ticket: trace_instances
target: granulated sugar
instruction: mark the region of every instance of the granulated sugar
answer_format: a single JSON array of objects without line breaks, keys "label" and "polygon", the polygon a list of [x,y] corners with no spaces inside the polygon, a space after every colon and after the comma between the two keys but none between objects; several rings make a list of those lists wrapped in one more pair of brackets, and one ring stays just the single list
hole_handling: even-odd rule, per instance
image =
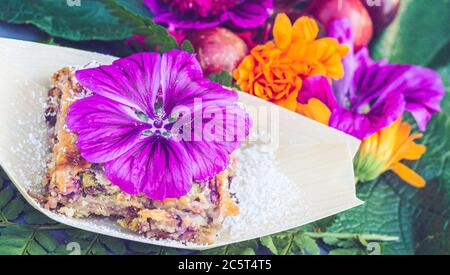
[{"label": "granulated sugar", "polygon": [[[255,230],[262,231],[253,226],[264,226],[264,231],[270,232],[275,231],[279,228],[280,217],[289,224],[290,220],[305,214],[307,210],[307,206],[302,199],[302,191],[299,184],[293,182],[283,174],[277,162],[273,151],[268,151],[267,148],[256,143],[251,144],[244,145],[234,153],[238,157],[238,162],[236,174],[231,186],[231,192],[236,194],[240,204],[240,215],[236,217],[227,218],[224,225],[224,232],[229,230],[231,237],[236,236],[251,235]],[[298,206],[293,209],[292,205]]]}]

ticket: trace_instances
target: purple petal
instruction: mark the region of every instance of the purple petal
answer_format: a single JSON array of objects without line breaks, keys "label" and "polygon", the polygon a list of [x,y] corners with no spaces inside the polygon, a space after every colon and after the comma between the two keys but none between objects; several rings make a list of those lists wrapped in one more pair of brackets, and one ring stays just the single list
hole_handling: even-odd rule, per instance
[{"label": "purple petal", "polygon": [[355,137],[361,139],[368,137],[395,122],[403,113],[405,107],[405,103],[402,94],[391,94],[385,98],[382,102],[372,109],[366,114],[349,110],[342,108],[336,108],[332,113],[330,119],[329,126],[335,128]]},{"label": "purple petal", "polygon": [[247,0],[237,6],[229,11],[229,16],[233,24],[242,28],[254,28],[258,27],[264,23],[270,14],[272,10],[273,6],[273,0]]},{"label": "purple petal", "polygon": [[191,163],[184,148],[181,143],[167,139],[155,137],[150,137],[143,140],[129,151],[118,158],[106,163],[104,167],[107,178],[120,187],[123,191],[134,195],[144,193],[152,199],[161,200],[168,198],[175,198],[180,197],[188,193],[192,186],[192,180]]},{"label": "purple petal", "polygon": [[193,81],[203,78],[203,73],[200,65],[194,55],[188,53],[183,51],[173,50],[163,55],[161,63],[161,87],[164,100],[164,108],[171,104],[175,97],[182,93]]},{"label": "purple petal", "polygon": [[406,110],[411,112],[415,118],[421,130],[425,130],[427,124],[432,114],[440,111],[440,103],[444,95],[444,88],[439,76],[436,72],[419,66],[386,64],[385,62],[375,62],[367,67],[362,67],[357,70],[354,77],[354,85],[352,89],[354,90],[354,97],[350,99],[352,109],[359,110],[369,103],[373,108],[382,103],[386,97],[401,97],[404,99]]},{"label": "purple petal", "polygon": [[153,20],[158,23],[163,23],[176,28],[189,29],[201,29],[215,27],[229,20],[230,20],[237,26],[244,28],[254,28],[263,24],[270,14],[273,7],[273,0],[243,0],[232,9],[226,10],[217,15],[205,17],[201,15],[188,13],[184,14],[176,10],[171,9],[167,4],[157,0],[144,0],[144,4],[151,10],[154,16]]},{"label": "purple petal", "polygon": [[344,77],[339,80],[333,82],[333,90],[340,105],[344,107],[347,98],[350,96],[352,82],[354,73],[357,67],[357,62],[354,54],[353,41],[353,35],[351,27],[351,22],[346,18],[341,19],[333,21],[328,31],[328,36],[335,38],[342,44],[346,44],[350,50],[348,54],[344,57],[342,61],[344,68]]},{"label": "purple petal", "polygon": [[99,95],[94,95],[77,101],[71,105],[67,118],[67,125],[69,129],[79,134],[77,142],[77,145],[83,158],[90,162],[97,163],[102,163],[116,158],[124,153],[134,146],[138,141],[142,131],[150,127],[139,120],[132,109],[126,105],[121,104],[112,100]]},{"label": "purple petal", "polygon": [[200,79],[192,82],[183,90],[177,90],[180,92],[168,102],[166,106],[168,111],[169,110],[175,111],[181,107],[183,108],[187,108],[193,112],[200,109],[204,109],[210,106],[226,106],[233,105],[237,102],[238,94],[234,91],[222,87],[220,84],[212,82],[208,79]]},{"label": "purple petal", "polygon": [[330,85],[327,79],[323,76],[313,76],[306,79],[303,83],[302,88],[298,96],[297,101],[302,104],[307,104],[310,99],[315,98],[319,99],[322,102],[331,110],[335,109],[337,106],[337,102]]},{"label": "purple petal", "polygon": [[333,111],[331,117],[330,116],[329,126],[339,130],[360,139],[367,137],[373,128],[369,118],[367,116],[346,110],[342,108],[338,108]]},{"label": "purple petal", "polygon": [[337,20],[335,20],[331,23],[327,33],[329,37],[335,38],[342,44],[346,44],[350,49],[352,53],[353,51],[353,34],[350,20],[348,18],[344,17],[344,18]]},{"label": "purple petal", "polygon": [[376,102],[378,103],[369,108],[367,105],[368,110],[367,113],[362,109],[357,111],[347,110],[343,108],[337,108],[332,114],[330,118],[330,126],[340,130],[361,139],[365,138],[394,123],[403,113],[405,107],[404,96],[400,93],[391,93]]},{"label": "purple petal", "polygon": [[187,16],[183,16],[173,12],[167,12],[169,13],[164,13],[154,17],[153,20],[160,24],[166,24],[172,27],[183,29],[200,29],[211,28],[219,25],[227,21],[227,15],[228,14],[224,13],[218,17],[208,18],[195,18]]},{"label": "purple petal", "polygon": [[373,65],[377,63],[379,65],[388,65],[388,63],[386,59],[382,59],[378,61],[374,61],[370,56],[369,50],[367,47],[363,47],[355,54],[355,58],[357,65],[358,68],[366,68]]},{"label": "purple petal", "polygon": [[218,84],[204,78],[199,64],[194,55],[191,55],[185,52],[174,50],[163,56],[161,74],[163,76],[161,80],[161,88],[163,96],[164,108],[167,113],[171,113],[174,108],[182,106],[193,110],[195,102],[201,100],[202,108],[212,105],[223,106],[233,104],[237,101],[237,93],[233,91],[224,88]]},{"label": "purple petal", "polygon": [[[369,136],[394,122],[403,113],[405,104],[402,93],[390,93],[383,95],[374,102],[368,100],[365,105],[358,108],[346,109],[346,106],[341,106],[337,103],[327,79],[322,76],[315,76],[309,78],[304,81],[302,89],[297,100],[302,104],[306,104],[311,98],[316,98],[325,104],[332,112],[330,119],[329,126],[337,129],[361,139]],[[360,97],[359,99],[364,102],[364,98]],[[373,105],[368,104],[373,102]]]},{"label": "purple petal", "polygon": [[209,179],[212,176],[224,170],[229,163],[229,156],[246,138],[249,134],[252,122],[248,114],[242,108],[237,105],[231,105],[227,106],[209,106],[198,111],[190,116],[184,116],[182,124],[189,126],[183,129],[183,134],[181,142],[183,143],[192,162],[197,164],[193,168],[193,175],[195,180],[202,181]]},{"label": "purple petal", "polygon": [[187,142],[183,141],[185,147],[191,162],[195,162],[196,164],[193,168],[192,172],[194,180],[198,181],[202,181],[209,180],[213,176],[222,171],[229,165],[229,154],[234,151],[233,147],[226,143],[220,142],[194,142],[196,141]]},{"label": "purple petal", "polygon": [[403,94],[405,98],[406,106],[406,110],[410,112],[416,120],[421,131],[426,131],[426,126],[433,114],[441,111],[440,105],[445,93],[445,89],[439,74],[430,69],[414,66],[402,65],[408,68],[404,75]]},{"label": "purple petal", "polygon": [[153,19],[156,23],[166,24],[172,27],[183,29],[201,29],[215,27],[228,20],[226,12],[221,14],[221,15],[217,17],[201,18],[197,16],[187,15],[181,14],[176,11],[172,11],[169,7],[169,5],[163,3],[159,0],[144,0],[144,4],[150,9],[154,16]]},{"label": "purple petal", "polygon": [[97,68],[81,70],[76,71],[76,77],[80,84],[95,93],[129,106],[146,113],[150,116],[153,114],[153,108],[161,80],[160,71],[161,56],[157,53],[139,53],[126,58],[119,59],[109,66],[101,66]]},{"label": "purple petal", "polygon": [[336,108],[332,113],[330,119],[329,126],[361,139],[368,137],[395,122],[403,113],[405,104],[403,96],[400,94],[389,94],[377,105],[373,107],[366,113],[347,110],[343,108]]}]

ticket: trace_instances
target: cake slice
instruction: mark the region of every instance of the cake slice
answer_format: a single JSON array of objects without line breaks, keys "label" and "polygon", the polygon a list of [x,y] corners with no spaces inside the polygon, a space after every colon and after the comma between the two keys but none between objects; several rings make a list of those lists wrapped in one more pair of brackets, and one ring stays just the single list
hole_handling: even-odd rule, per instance
[{"label": "cake slice", "polygon": [[78,83],[74,76],[74,68],[64,68],[54,74],[52,80],[54,85],[48,92],[48,108],[46,112],[46,118],[50,128],[51,160],[48,164],[46,176],[44,180],[45,192],[35,198],[46,208],[68,216],[77,218],[96,217],[106,217],[115,221],[123,227],[148,237],[159,238],[165,238],[201,244],[209,244],[214,242],[224,220],[228,216],[238,215],[239,208],[229,191],[229,186],[232,180],[235,161],[233,157],[228,167],[208,182],[193,182],[192,188],[188,194],[177,199],[153,200],[144,195],[133,196],[123,192],[106,178],[101,164],[92,164],[82,158],[76,145],[77,135],[69,130],[66,125],[66,118],[70,105],[80,98],[89,96],[89,92]]}]

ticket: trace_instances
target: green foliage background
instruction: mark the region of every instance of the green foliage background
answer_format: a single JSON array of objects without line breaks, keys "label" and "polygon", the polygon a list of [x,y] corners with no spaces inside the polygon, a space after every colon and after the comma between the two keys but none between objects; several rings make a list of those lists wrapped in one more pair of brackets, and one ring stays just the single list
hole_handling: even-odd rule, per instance
[{"label": "green foliage background", "polygon": [[[249,254],[262,253],[285,254],[379,254],[450,254],[450,100],[448,93],[443,103],[443,112],[434,116],[422,141],[429,148],[423,158],[411,165],[428,181],[428,186],[422,190],[414,189],[389,172],[373,182],[357,184],[358,197],[367,202],[364,205],[318,222],[285,232],[259,239],[202,252],[206,254]],[[47,33],[50,38],[61,38],[74,41],[91,40],[116,41],[135,35],[149,36],[144,46],[156,47],[162,51],[178,47],[176,43],[164,29],[151,21],[151,15],[139,0],[105,0],[99,1],[81,0],[81,7],[68,7],[65,0],[1,0],[0,20],[12,23],[26,23],[33,24]],[[30,207],[17,192],[4,173],[0,171],[0,254],[68,254],[72,252],[67,245],[73,242],[80,243],[82,254],[187,254],[192,252],[135,243],[70,228],[52,221]],[[450,17],[450,0],[402,0],[401,10],[395,22],[374,40],[371,46],[373,57],[386,58],[393,63],[415,64],[432,68],[440,72],[447,89],[450,93],[450,37],[448,21]],[[214,80],[229,85],[231,80],[227,74],[209,76]],[[186,40],[181,48],[192,52],[192,45]]]}]

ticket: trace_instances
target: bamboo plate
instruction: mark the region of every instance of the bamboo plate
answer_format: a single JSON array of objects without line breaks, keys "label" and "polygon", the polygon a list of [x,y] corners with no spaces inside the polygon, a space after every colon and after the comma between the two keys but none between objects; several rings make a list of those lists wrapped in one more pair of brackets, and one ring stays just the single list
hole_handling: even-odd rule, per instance
[{"label": "bamboo plate", "polygon": [[[52,219],[64,224],[85,230],[129,240],[158,245],[180,248],[201,250],[256,238],[304,225],[362,204],[356,197],[352,160],[357,151],[359,143],[357,139],[250,95],[239,92],[240,101],[250,107],[249,111],[253,110],[254,132],[264,127],[272,131],[273,146],[276,163],[282,173],[301,190],[302,196],[295,200],[279,200],[279,206],[272,209],[258,222],[246,223],[247,217],[243,216],[239,219],[248,229],[241,233],[231,233],[225,228],[215,243],[211,245],[184,244],[173,241],[151,239],[140,236],[121,228],[113,222],[101,219],[76,219],[63,216],[44,209],[27,194],[28,190],[40,185],[45,169],[45,151],[48,150],[43,112],[52,74],[61,68],[73,65],[84,65],[94,60],[102,64],[110,64],[115,58],[111,56],[49,45],[0,38],[0,164],[24,197],[32,206]],[[265,186],[258,186],[258,179],[254,177],[253,182],[245,182],[255,186],[254,196],[259,196]],[[271,120],[264,119],[262,110],[268,110],[273,116]],[[282,209],[300,209],[289,215],[282,213]],[[300,195],[293,191],[292,196]]]}]

